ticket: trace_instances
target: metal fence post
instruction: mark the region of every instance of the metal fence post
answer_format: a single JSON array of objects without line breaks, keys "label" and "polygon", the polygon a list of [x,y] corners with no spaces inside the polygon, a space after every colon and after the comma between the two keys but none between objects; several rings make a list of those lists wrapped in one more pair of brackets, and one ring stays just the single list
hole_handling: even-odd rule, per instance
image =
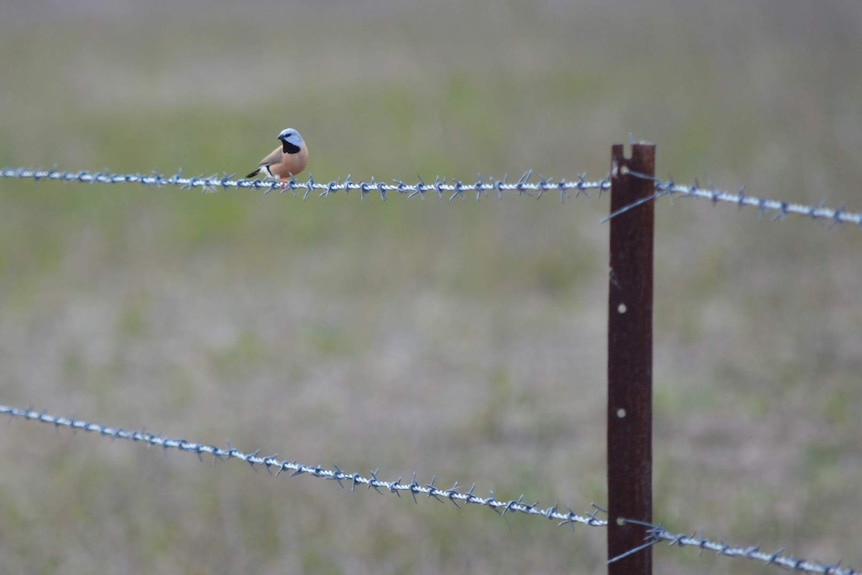
[{"label": "metal fence post", "polygon": [[[644,527],[624,523],[623,517],[650,522],[652,518],[652,341],[654,202],[647,202],[610,220],[610,259],[609,282],[607,456],[608,512],[608,557],[613,558],[644,543]],[[632,145],[631,159],[625,159],[623,145],[613,145],[612,150],[611,177],[611,213],[654,193],[653,181],[631,175],[629,170],[652,176],[655,172],[655,145],[639,143]],[[652,573],[651,547],[609,565],[608,575],[643,575]]]}]

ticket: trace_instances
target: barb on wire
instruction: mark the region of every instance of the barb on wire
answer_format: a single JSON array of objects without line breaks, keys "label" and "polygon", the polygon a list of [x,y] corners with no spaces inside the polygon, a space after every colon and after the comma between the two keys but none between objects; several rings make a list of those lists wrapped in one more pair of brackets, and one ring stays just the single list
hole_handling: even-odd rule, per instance
[{"label": "barb on wire", "polygon": [[475,494],[475,483],[466,491],[460,490],[457,482],[449,488],[440,488],[435,485],[436,476],[427,484],[418,483],[415,473],[408,483],[400,477],[393,481],[386,481],[378,478],[378,470],[367,475],[345,472],[336,466],[332,469],[306,465],[293,461],[278,459],[277,455],[259,456],[260,449],[248,454],[229,445],[225,448],[178,439],[172,439],[141,431],[131,431],[77,419],[56,416],[43,412],[30,409],[21,409],[0,404],[0,413],[13,417],[100,435],[106,437],[134,442],[195,454],[200,458],[205,453],[217,460],[241,460],[254,469],[261,467],[277,476],[284,472],[291,472],[290,477],[306,474],[318,478],[333,480],[343,487],[348,484],[352,492],[359,486],[364,486],[381,494],[387,492],[396,494],[409,493],[415,502],[419,495],[434,499],[440,502],[449,501],[457,507],[462,503],[487,507],[499,514],[518,513],[558,521],[558,526],[569,525],[573,530],[576,524],[605,528],[608,522],[597,515],[604,510],[594,504],[592,512],[584,515],[577,514],[567,507],[562,511],[557,504],[543,509],[538,503],[527,503],[522,496],[515,500],[500,500],[491,491],[489,497],[483,497]]},{"label": "barb on wire", "polygon": [[632,176],[653,181],[655,185],[655,193],[630,204],[620,209],[603,219],[603,223],[648,202],[656,200],[665,195],[672,196],[676,195],[710,200],[714,204],[720,202],[734,204],[740,207],[746,206],[756,208],[761,215],[770,212],[774,213],[773,220],[784,220],[788,214],[806,216],[816,220],[830,221],[834,224],[852,223],[862,227],[862,212],[851,212],[842,208],[834,209],[822,205],[814,206],[750,196],[746,195],[744,187],[735,193],[703,188],[696,182],[690,186],[679,185],[672,180],[664,181],[645,174],[629,171]]},{"label": "barb on wire", "polygon": [[36,170],[24,168],[3,168],[0,172],[0,178],[107,184],[125,184],[134,183],[152,187],[172,185],[185,189],[200,189],[206,192],[231,189],[256,190],[268,194],[274,191],[289,192],[296,197],[299,191],[303,200],[314,192],[322,198],[340,192],[358,191],[363,199],[368,193],[376,193],[385,201],[389,192],[424,199],[426,192],[435,192],[440,198],[447,197],[450,202],[458,197],[465,198],[466,192],[475,193],[476,202],[489,191],[495,190],[499,199],[505,191],[539,198],[547,191],[557,191],[562,202],[574,192],[575,197],[586,194],[591,190],[597,190],[599,194],[610,189],[610,182],[607,178],[588,182],[584,173],[574,180],[555,180],[541,177],[538,182],[531,182],[532,170],[527,171],[515,182],[509,182],[506,176],[501,179],[485,178],[478,174],[475,182],[449,181],[445,178],[436,177],[433,183],[426,183],[420,176],[413,185],[399,180],[388,183],[372,180],[368,182],[352,181],[349,174],[344,180],[334,180],[327,182],[317,182],[310,174],[307,181],[301,182],[293,178],[286,181],[255,179],[233,179],[233,175],[183,177],[181,171],[169,178],[157,173],[149,174],[124,174],[103,172],[45,170]]},{"label": "barb on wire", "polygon": [[664,541],[668,542],[669,546],[688,547],[698,547],[701,551],[706,550],[716,552],[719,556],[734,557],[763,562],[766,566],[775,565],[785,569],[801,573],[825,575],[862,575],[862,572],[846,567],[841,567],[840,563],[828,564],[803,559],[783,554],[783,547],[771,553],[761,551],[760,546],[739,547],[728,544],[722,541],[718,542],[704,538],[701,533],[691,535],[672,533],[662,526],[636,520],[626,519],[627,523],[639,525],[646,528],[645,543],[620,555],[610,559],[608,563],[613,563]]}]

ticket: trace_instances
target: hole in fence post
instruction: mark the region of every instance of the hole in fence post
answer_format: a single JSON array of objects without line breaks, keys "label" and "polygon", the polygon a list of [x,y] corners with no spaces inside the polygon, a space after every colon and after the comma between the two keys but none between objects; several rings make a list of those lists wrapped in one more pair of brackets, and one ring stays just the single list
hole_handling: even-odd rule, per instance
[{"label": "hole in fence post", "polygon": [[[643,544],[645,532],[642,526],[625,522],[625,518],[652,522],[652,339],[654,202],[649,201],[610,220],[610,268],[608,326],[608,398],[607,431],[608,535],[608,559],[616,557]],[[654,185],[651,180],[635,176],[632,172],[652,176],[655,172],[655,145],[633,143],[631,159],[625,158],[623,145],[613,145],[611,163],[611,213],[654,193]],[[652,573],[652,548],[646,548],[607,566],[609,575],[637,574],[643,575]]]}]

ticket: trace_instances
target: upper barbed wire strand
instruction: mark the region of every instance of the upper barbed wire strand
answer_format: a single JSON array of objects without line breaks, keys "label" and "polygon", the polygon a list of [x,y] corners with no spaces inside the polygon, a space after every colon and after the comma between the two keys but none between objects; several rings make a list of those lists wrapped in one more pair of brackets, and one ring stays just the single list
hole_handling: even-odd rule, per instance
[{"label": "upper barbed wire strand", "polygon": [[711,188],[703,188],[697,183],[688,186],[677,184],[671,179],[666,181],[633,171],[627,172],[635,177],[654,181],[655,193],[648,197],[629,204],[606,217],[601,221],[605,222],[643,204],[654,201],[663,196],[678,196],[709,200],[713,203],[727,203],[741,207],[752,207],[757,209],[761,215],[768,212],[773,213],[772,220],[784,220],[788,214],[804,216],[812,219],[828,221],[834,224],[850,223],[862,227],[862,212],[852,212],[843,208],[833,209],[822,204],[815,206],[746,195],[744,186],[735,193]]},{"label": "upper barbed wire strand", "polygon": [[[305,182],[293,178],[286,182],[257,179],[234,179],[234,174],[186,177],[180,172],[168,178],[159,174],[124,174],[107,172],[40,170],[21,168],[2,168],[0,178],[111,184],[135,183],[150,187],[179,186],[183,189],[200,189],[204,191],[236,189],[261,191],[265,194],[277,191],[307,198],[313,193],[325,197],[340,192],[358,191],[363,198],[370,193],[376,193],[385,201],[389,193],[424,198],[426,193],[434,193],[451,201],[457,198],[466,199],[466,193],[475,194],[476,201],[494,192],[501,199],[506,191],[539,199],[549,192],[557,192],[561,201],[571,196],[589,196],[588,191],[598,191],[599,195],[611,189],[611,179],[588,180],[585,173],[572,180],[539,177],[537,181],[532,181],[533,171],[528,169],[516,182],[509,181],[506,175],[502,179],[477,177],[473,182],[437,177],[431,182],[418,177],[416,184],[394,179],[391,183],[380,181],[352,181],[350,175],[343,179],[317,182],[311,174]],[[850,223],[862,227],[862,212],[831,208],[823,204],[810,205],[747,195],[742,187],[735,193],[712,188],[703,188],[697,183],[687,186],[630,171],[633,176],[653,180],[656,192],[649,197],[624,207],[601,221],[605,222],[649,201],[654,201],[663,196],[683,196],[757,209],[760,214],[773,213],[773,220],[784,220],[788,214],[797,215],[838,224]]]},{"label": "upper barbed wire strand", "polygon": [[306,181],[300,182],[293,178],[285,182],[273,180],[255,179],[233,179],[233,175],[184,177],[181,172],[169,177],[158,174],[127,174],[104,172],[46,170],[36,170],[24,168],[5,168],[0,171],[0,178],[9,178],[71,182],[112,184],[135,183],[151,187],[172,185],[187,189],[199,188],[205,191],[227,190],[232,188],[262,191],[266,194],[273,191],[290,192],[295,196],[300,192],[305,200],[314,192],[323,197],[339,192],[359,191],[362,197],[370,193],[377,193],[384,201],[389,193],[424,198],[426,193],[434,193],[451,201],[459,197],[466,198],[466,193],[475,193],[476,200],[495,192],[499,198],[506,192],[515,192],[519,194],[539,198],[548,192],[558,192],[562,201],[571,196],[588,195],[589,191],[594,190],[600,193],[610,190],[610,179],[588,181],[584,173],[575,180],[559,180],[543,178],[531,182],[532,170],[525,172],[517,181],[509,182],[507,175],[500,179],[478,177],[473,183],[437,177],[431,182],[427,182],[420,177],[416,183],[411,184],[398,180],[388,183],[381,181],[352,181],[350,175],[343,179],[317,183],[311,174]]}]

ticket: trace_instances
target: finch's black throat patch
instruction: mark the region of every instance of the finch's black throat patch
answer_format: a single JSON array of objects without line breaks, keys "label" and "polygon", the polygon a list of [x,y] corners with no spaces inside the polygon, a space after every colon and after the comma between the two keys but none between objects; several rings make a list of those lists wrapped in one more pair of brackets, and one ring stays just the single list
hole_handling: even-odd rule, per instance
[{"label": "finch's black throat patch", "polygon": [[283,152],[287,154],[294,154],[299,153],[301,148],[283,139]]}]

